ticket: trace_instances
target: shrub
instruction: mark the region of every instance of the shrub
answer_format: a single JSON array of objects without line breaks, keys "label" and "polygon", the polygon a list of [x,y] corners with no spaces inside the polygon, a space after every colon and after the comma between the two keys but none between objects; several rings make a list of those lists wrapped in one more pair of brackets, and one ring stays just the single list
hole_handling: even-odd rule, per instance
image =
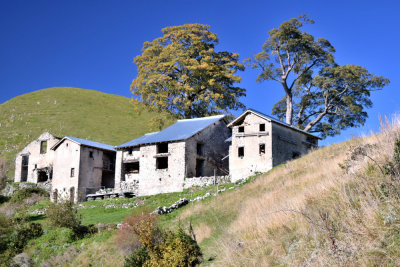
[{"label": "shrub", "polygon": [[395,143],[394,153],[393,158],[394,156],[394,162],[397,167],[400,168],[400,138],[398,138]]},{"label": "shrub", "polygon": [[24,200],[30,197],[35,194],[48,197],[50,195],[45,190],[37,187],[32,187],[34,188],[24,188],[20,190],[19,190],[11,197],[10,202],[11,203],[22,203],[23,201]]},{"label": "shrub", "polygon": [[8,219],[3,216],[0,216],[0,262],[5,264],[6,267],[7,265],[14,255],[22,252],[24,248],[27,244],[29,240],[39,237],[43,234],[42,226],[38,223],[31,223],[27,225],[22,223],[16,224],[12,220]]},{"label": "shrub", "polygon": [[77,209],[73,208],[73,203],[69,202],[64,202],[66,203],[56,203],[58,204],[53,203],[49,206],[46,213],[46,217],[47,217],[51,225],[55,226],[56,227],[64,227],[72,229],[77,228],[80,226],[81,222],[81,217],[78,213]]},{"label": "shrub", "polygon": [[133,253],[125,259],[124,267],[143,266],[150,258],[146,248],[144,247],[142,247],[134,251],[133,252]]},{"label": "shrub", "polygon": [[201,262],[202,253],[196,241],[194,240],[180,228],[175,232],[171,231],[163,232],[157,226],[156,221],[156,217],[151,215],[147,215],[135,216],[133,215],[125,219],[123,225],[120,229],[117,238],[118,244],[127,244],[129,240],[133,240],[133,244],[136,248],[125,260],[125,267],[134,266],[193,266]]}]

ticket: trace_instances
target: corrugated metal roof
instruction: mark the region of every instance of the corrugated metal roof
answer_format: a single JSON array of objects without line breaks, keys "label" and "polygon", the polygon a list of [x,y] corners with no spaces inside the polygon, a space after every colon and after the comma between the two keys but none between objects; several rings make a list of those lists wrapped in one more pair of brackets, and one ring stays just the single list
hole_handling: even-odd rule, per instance
[{"label": "corrugated metal roof", "polygon": [[252,112],[257,114],[258,115],[274,122],[282,125],[286,127],[291,128],[294,130],[299,131],[303,133],[314,137],[319,139],[323,139],[320,137],[315,135],[298,128],[290,125],[278,119],[271,116],[265,114],[256,110],[249,108],[247,110],[234,120],[228,124],[228,128],[229,127],[232,125],[245,114],[249,112]]},{"label": "corrugated metal roof", "polygon": [[164,142],[184,140],[190,137],[214,123],[220,120],[226,116],[224,115],[218,115],[216,116],[204,117],[200,118],[179,120],[174,124],[159,132],[154,133],[150,133],[116,147],[117,148],[132,147],[144,144]]},{"label": "corrugated metal roof", "polygon": [[103,150],[116,151],[114,147],[114,146],[109,145],[88,140],[78,138],[69,136],[66,136],[52,147],[51,149],[56,149],[60,143],[61,144],[65,139],[67,139],[71,140],[81,145],[101,149]]},{"label": "corrugated metal roof", "polygon": [[232,142],[232,136],[228,138],[224,141],[227,142]]}]

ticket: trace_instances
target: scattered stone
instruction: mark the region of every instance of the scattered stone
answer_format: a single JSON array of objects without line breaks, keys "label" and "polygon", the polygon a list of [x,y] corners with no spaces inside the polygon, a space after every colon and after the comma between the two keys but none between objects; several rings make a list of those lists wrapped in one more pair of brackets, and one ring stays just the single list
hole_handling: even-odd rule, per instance
[{"label": "scattered stone", "polygon": [[27,253],[19,253],[21,254],[17,254],[13,259],[13,264],[10,266],[15,267],[29,267],[33,266],[34,263],[33,262]]},{"label": "scattered stone", "polygon": [[151,213],[154,214],[158,214],[160,215],[170,213],[175,210],[183,206],[187,205],[187,204],[191,201],[185,198],[182,198],[177,201],[169,207],[159,207]]}]

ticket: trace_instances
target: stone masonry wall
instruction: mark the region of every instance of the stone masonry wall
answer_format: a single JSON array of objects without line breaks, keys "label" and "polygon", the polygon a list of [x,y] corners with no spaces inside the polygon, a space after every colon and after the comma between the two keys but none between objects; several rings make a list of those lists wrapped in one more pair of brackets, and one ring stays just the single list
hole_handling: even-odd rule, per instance
[{"label": "stone masonry wall", "polygon": [[[222,167],[226,170],[229,170],[229,161],[227,157],[224,161],[221,159],[228,155],[229,151],[229,144],[224,141],[232,135],[224,120],[219,120],[194,136],[186,140],[186,154],[185,158],[186,162],[186,177],[192,177],[196,176],[196,160],[200,159],[204,160],[204,169],[203,176],[214,176],[214,170],[216,175],[227,175],[220,170],[220,169],[216,167],[214,163]],[[203,155],[199,155],[197,148],[197,143],[203,144]]]},{"label": "stone masonry wall", "polygon": [[[29,155],[28,171],[27,182],[38,183],[38,175],[37,170],[40,169],[53,166],[54,155],[54,151],[49,149],[60,140],[47,132],[46,132],[41,135],[34,141],[29,144],[20,152],[16,155],[15,164],[15,171],[14,182],[21,182],[22,158],[23,155]],[[47,149],[46,153],[42,154],[40,152],[41,141],[47,141]]]},{"label": "stone masonry wall", "polygon": [[[266,172],[272,168],[272,159],[271,122],[256,115],[251,113],[249,113],[244,119],[244,121],[239,125],[232,126],[232,141],[229,154],[229,159],[230,173],[232,182],[242,179],[244,179],[258,172]],[[238,153],[239,147],[244,147],[244,156],[240,158]],[[265,153],[260,154],[259,148],[260,144],[265,144]],[[265,132],[260,132],[259,124],[265,124]],[[239,127],[244,125],[244,133],[239,133]]]}]

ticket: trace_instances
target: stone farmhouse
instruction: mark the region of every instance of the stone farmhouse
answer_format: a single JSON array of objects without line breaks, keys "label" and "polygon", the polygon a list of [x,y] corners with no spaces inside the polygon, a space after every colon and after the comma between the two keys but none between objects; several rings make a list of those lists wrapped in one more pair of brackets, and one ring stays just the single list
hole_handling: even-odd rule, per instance
[{"label": "stone farmhouse", "polygon": [[201,185],[213,182],[216,176],[228,175],[228,161],[223,159],[228,155],[229,145],[225,141],[231,134],[224,115],[201,118],[179,120],[174,124],[159,132],[147,134],[143,136],[116,147],[117,151],[116,162],[116,173],[115,180],[116,190],[135,192],[136,195],[148,195],[171,192],[180,192],[185,188],[194,185]]},{"label": "stone farmhouse", "polygon": [[249,109],[229,123],[224,115],[179,120],[174,124],[161,131],[147,134],[116,147],[88,140],[71,137],[58,138],[46,132],[16,155],[15,181],[51,184],[51,200],[55,202],[61,199],[76,202],[80,201],[125,195],[150,195],[162,193],[179,192],[186,188],[230,181],[235,182],[255,174],[268,171],[275,166],[305,154],[311,149],[318,146],[319,137],[306,132],[255,110]]},{"label": "stone farmhouse", "polygon": [[58,199],[68,199],[73,202],[84,201],[88,194],[92,194],[103,188],[114,188],[115,164],[116,151],[113,146],[78,138],[67,136],[58,141],[51,149],[55,154],[54,156],[51,200],[56,203]]},{"label": "stone farmhouse", "polygon": [[246,178],[257,173],[265,172],[280,164],[305,154],[312,148],[318,147],[318,143],[319,137],[287,124],[274,118],[252,109],[248,109],[234,120],[228,124],[232,131],[232,137],[225,141],[231,143],[229,150],[229,155],[230,177],[232,182]]},{"label": "stone farmhouse", "polygon": [[36,183],[45,182],[51,179],[53,174],[53,169],[54,151],[50,150],[51,147],[58,142],[61,138],[54,136],[47,132],[45,132],[36,139],[29,144],[20,152],[16,155],[15,164],[15,182],[27,182]]}]

